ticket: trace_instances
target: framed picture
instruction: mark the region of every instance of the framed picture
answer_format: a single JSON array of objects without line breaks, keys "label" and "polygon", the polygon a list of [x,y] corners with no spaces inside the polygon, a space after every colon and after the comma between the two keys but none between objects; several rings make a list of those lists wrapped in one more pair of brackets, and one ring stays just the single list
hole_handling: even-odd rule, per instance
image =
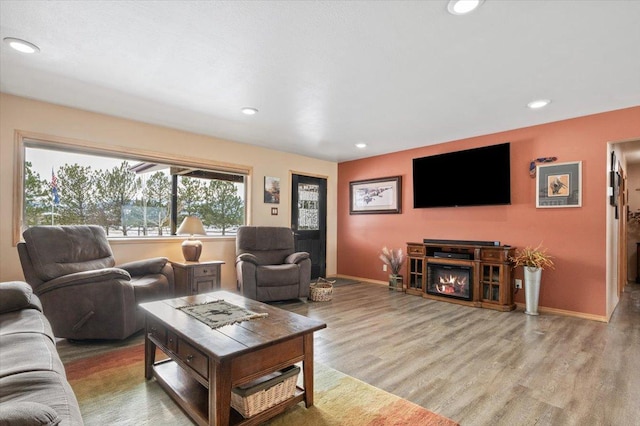
[{"label": "framed picture", "polygon": [[269,177],[265,176],[264,181],[264,203],[279,204],[280,196],[280,178],[274,177]]},{"label": "framed picture", "polygon": [[620,194],[620,174],[616,171],[610,171],[610,184],[612,188],[610,198],[610,205],[617,207]]},{"label": "framed picture", "polygon": [[582,161],[575,162],[559,163],[548,165],[537,165],[537,179],[536,208],[542,208],[581,207],[582,203],[581,197],[582,193],[581,182],[581,175]]},{"label": "framed picture", "polygon": [[368,180],[363,180],[350,182],[350,214],[386,214],[401,213],[401,188],[402,176],[395,176]]}]

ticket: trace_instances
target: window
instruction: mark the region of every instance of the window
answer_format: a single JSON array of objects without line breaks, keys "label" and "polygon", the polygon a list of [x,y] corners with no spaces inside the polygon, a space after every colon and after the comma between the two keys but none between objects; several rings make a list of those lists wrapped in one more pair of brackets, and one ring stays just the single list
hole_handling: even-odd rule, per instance
[{"label": "window", "polygon": [[149,158],[129,153],[101,150],[96,148],[82,149],[74,146],[24,139],[23,175],[22,226],[51,225],[97,224],[103,227],[109,237],[140,238],[175,235],[176,229],[186,216],[197,215],[202,221],[209,236],[234,236],[238,227],[246,222],[246,183],[248,172],[238,168],[182,162],[165,158]]}]

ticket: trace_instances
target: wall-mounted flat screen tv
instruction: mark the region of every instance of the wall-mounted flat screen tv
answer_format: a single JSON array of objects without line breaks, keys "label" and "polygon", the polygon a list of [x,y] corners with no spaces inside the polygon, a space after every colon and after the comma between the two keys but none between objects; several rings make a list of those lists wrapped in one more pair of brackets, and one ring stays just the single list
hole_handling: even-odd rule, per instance
[{"label": "wall-mounted flat screen tv", "polygon": [[510,142],[495,145],[413,159],[413,186],[414,208],[497,205],[511,204],[510,163]]}]

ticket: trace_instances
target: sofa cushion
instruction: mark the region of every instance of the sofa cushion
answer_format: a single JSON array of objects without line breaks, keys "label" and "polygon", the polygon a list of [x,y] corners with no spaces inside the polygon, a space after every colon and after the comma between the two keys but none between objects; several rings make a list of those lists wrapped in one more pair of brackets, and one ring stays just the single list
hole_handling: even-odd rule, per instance
[{"label": "sofa cushion", "polygon": [[0,364],[0,377],[4,378],[24,372],[40,372],[53,371],[59,373],[63,378],[65,374],[63,365],[55,349],[55,345],[47,335],[39,333],[25,332],[21,333],[7,334],[0,335],[0,346],[2,353],[2,361]]},{"label": "sofa cushion", "polygon": [[37,402],[27,401],[25,402],[8,402],[0,404],[0,426],[54,426],[60,424],[61,419],[53,408]]},{"label": "sofa cushion", "polygon": [[291,285],[298,285],[299,279],[299,266],[295,264],[283,264],[281,265],[266,265],[257,267],[256,276],[259,287],[267,287]]},{"label": "sofa cushion", "polygon": [[13,281],[11,282],[4,282],[0,283],[0,313],[10,312],[20,310],[24,308],[34,308],[42,311],[42,307],[38,298],[34,297],[32,289],[26,282]]},{"label": "sofa cushion", "polygon": [[[23,309],[23,310],[7,313],[0,315],[0,336],[5,336],[13,334],[17,334],[32,333],[44,335],[53,343],[55,340],[51,326],[45,317],[38,311],[34,309]],[[5,341],[3,338],[2,342],[4,345]]]}]

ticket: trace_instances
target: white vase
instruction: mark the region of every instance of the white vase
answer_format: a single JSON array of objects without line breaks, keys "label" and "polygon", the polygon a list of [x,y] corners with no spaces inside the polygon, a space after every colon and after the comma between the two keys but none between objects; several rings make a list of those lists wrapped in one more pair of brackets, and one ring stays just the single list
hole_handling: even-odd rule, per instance
[{"label": "white vase", "polygon": [[526,307],[525,314],[532,315],[539,315],[538,310],[540,284],[542,268],[529,267],[525,266],[524,268],[525,294]]}]

